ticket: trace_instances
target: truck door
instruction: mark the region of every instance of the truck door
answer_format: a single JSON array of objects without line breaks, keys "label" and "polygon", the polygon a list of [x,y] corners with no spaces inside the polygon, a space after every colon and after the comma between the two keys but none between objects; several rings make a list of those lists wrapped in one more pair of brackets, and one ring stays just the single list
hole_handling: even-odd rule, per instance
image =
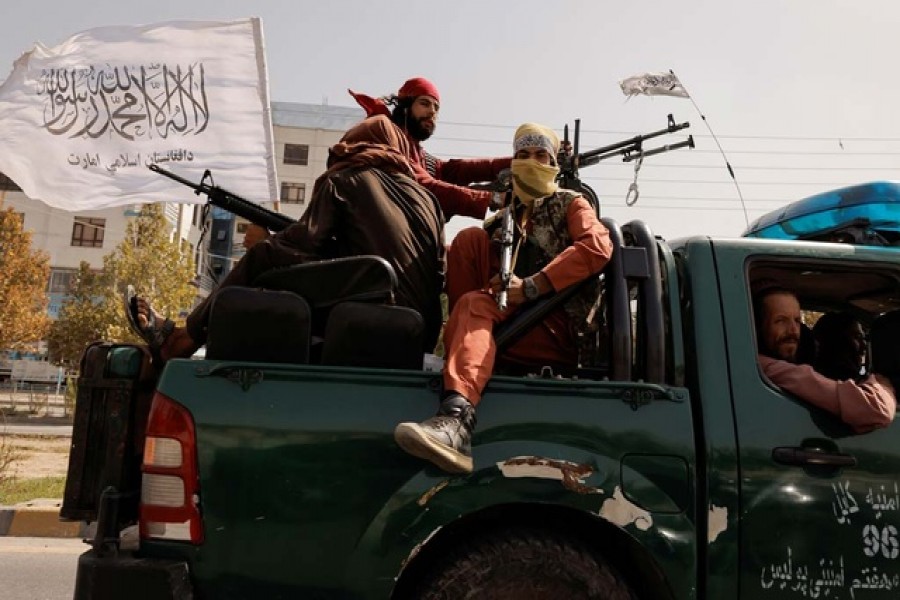
[{"label": "truck door", "polygon": [[[739,464],[740,515],[739,522],[740,598],[845,598],[852,599],[897,598],[900,593],[900,424],[858,435],[836,417],[783,392],[766,379],[757,365],[756,341],[747,283],[759,261],[747,260],[746,248],[716,248],[732,395]],[[801,304],[812,302],[817,289],[826,295],[822,302],[845,300],[859,308],[882,301],[873,297],[884,292],[873,289],[882,284],[895,299],[899,289],[893,267],[882,263],[878,276],[863,276],[871,265],[845,250],[848,261],[842,264],[831,260],[800,265],[798,259],[768,263],[769,274],[783,273],[785,287],[795,286],[800,289]],[[854,292],[845,288],[857,280],[870,288]],[[867,294],[873,295],[871,303],[864,300]]]}]

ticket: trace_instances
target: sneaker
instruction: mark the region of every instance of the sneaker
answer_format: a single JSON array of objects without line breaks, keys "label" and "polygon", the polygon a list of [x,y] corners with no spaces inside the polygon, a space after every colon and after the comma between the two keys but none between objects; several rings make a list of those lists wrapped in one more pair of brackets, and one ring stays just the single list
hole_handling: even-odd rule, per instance
[{"label": "sneaker", "polygon": [[429,461],[449,473],[467,474],[473,472],[473,462],[471,456],[471,436],[476,423],[474,407],[462,395],[453,395],[443,401],[437,414],[421,423],[405,422],[400,424],[395,428],[394,437],[398,445],[409,454]]}]

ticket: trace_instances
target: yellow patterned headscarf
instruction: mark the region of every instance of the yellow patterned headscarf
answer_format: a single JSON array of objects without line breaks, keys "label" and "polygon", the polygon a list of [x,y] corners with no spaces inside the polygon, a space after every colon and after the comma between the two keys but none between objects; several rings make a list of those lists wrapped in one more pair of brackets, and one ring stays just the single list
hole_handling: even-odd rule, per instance
[{"label": "yellow patterned headscarf", "polygon": [[514,153],[523,148],[530,147],[540,147],[546,149],[550,154],[555,164],[560,144],[558,136],[553,130],[537,123],[525,123],[517,128],[514,137]]},{"label": "yellow patterned headscarf", "polygon": [[550,129],[535,123],[525,123],[517,129],[514,139],[514,154],[525,148],[543,148],[550,154],[552,161],[550,165],[544,164],[533,158],[523,159],[514,158],[511,163],[512,182],[514,195],[527,206],[531,207],[536,199],[546,197],[554,193],[558,188],[556,181],[559,170],[556,164],[556,158],[559,147],[559,140],[557,135]]}]

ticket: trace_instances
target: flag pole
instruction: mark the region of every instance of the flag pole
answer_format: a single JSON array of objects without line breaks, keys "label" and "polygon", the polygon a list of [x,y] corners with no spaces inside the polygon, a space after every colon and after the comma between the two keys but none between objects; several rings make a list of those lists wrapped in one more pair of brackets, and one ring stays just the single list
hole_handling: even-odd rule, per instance
[{"label": "flag pole", "polygon": [[[691,93],[686,93],[688,97],[706,126],[719,150],[722,157],[725,162],[728,171],[733,181],[738,194],[745,219],[745,224],[749,227],[749,219],[745,202],[733,169],[717,137],[710,126],[706,117],[700,109]],[[668,72],[679,81],[681,81],[671,68]],[[682,88],[687,89],[682,82]]]}]

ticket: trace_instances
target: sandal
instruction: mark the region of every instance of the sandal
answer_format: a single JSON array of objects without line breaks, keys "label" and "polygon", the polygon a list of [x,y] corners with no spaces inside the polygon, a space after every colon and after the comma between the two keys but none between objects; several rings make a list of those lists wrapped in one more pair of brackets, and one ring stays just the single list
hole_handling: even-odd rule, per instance
[{"label": "sandal", "polygon": [[149,311],[147,325],[142,327],[138,319],[138,299],[133,285],[128,285],[124,296],[125,306],[125,312],[132,330],[146,342],[151,353],[156,362],[161,362],[160,350],[164,342],[171,334],[175,327],[174,321],[166,318],[161,322],[152,310]]}]

